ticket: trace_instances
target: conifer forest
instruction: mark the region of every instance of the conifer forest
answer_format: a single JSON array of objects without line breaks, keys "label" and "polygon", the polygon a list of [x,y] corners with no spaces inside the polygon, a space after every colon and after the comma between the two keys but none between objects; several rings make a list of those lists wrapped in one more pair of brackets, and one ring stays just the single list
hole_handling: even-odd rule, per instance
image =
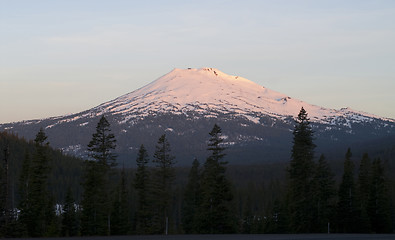
[{"label": "conifer forest", "polygon": [[266,163],[261,165],[236,166],[227,160],[227,149],[223,143],[222,128],[215,124],[207,134],[207,159],[194,159],[190,167],[177,166],[177,157],[172,154],[172,144],[164,134],[157,140],[155,151],[151,153],[141,144],[133,168],[126,168],[117,158],[115,152],[117,141],[106,118],[102,116],[90,141],[86,160],[70,156],[52,148],[43,129],[39,131],[33,141],[28,141],[8,132],[0,132],[0,237],[34,237],[91,236],[167,234],[298,233],[393,233],[395,225],[395,177],[393,173],[395,160],[395,149],[388,149],[385,154],[353,156],[352,149],[345,147],[344,158],[328,161],[325,156],[315,151],[314,135],[307,112],[302,107],[295,121],[292,146],[289,162]]}]

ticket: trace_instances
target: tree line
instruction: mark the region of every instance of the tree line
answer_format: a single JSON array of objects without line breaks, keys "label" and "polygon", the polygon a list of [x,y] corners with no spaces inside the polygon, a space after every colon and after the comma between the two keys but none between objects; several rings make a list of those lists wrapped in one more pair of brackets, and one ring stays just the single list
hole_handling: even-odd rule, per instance
[{"label": "tree line", "polygon": [[286,169],[285,180],[274,179],[264,186],[260,186],[255,182],[250,182],[248,186],[238,187],[237,178],[230,178],[227,171],[226,150],[221,128],[216,124],[209,133],[207,144],[208,155],[203,164],[195,158],[189,171],[185,184],[176,184],[176,159],[171,152],[171,147],[165,135],[160,136],[151,157],[144,145],[140,146],[136,160],[137,169],[131,170],[117,164],[115,153],[116,141],[106,117],[102,116],[88,145],[88,159],[84,159],[81,171],[81,184],[82,192],[80,200],[75,199],[75,188],[64,186],[67,190],[61,202],[54,197],[53,190],[48,187],[51,180],[49,173],[54,160],[49,153],[50,148],[45,133],[42,129],[35,135],[33,155],[25,154],[18,185],[19,200],[16,208],[11,208],[8,169],[9,149],[4,148],[1,167],[0,236],[13,237],[70,236],[97,236],[139,234],[181,234],[260,233],[310,233],[337,232],[347,233],[356,232],[377,233],[392,232],[394,228],[394,212],[391,188],[392,184],[386,175],[382,161],[378,159],[371,160],[366,153],[361,160],[358,172],[352,158],[352,154],[349,148],[344,158],[344,171],[341,179],[337,184],[335,176],[323,154],[315,161],[315,148],[313,132],[306,111],[302,108],[295,122],[291,160]]},{"label": "tree line", "polygon": [[318,162],[314,162],[314,150],[316,146],[313,142],[313,134],[306,111],[302,108],[298,116],[293,134],[293,144],[290,164],[287,170],[288,174],[288,186],[287,194],[273,214],[274,232],[288,232],[305,233],[333,231],[343,233],[388,233],[393,231],[393,209],[390,191],[390,183],[384,172],[383,162],[378,158],[371,161],[368,154],[364,154],[360,163],[358,175],[355,179],[355,168],[354,163],[351,159],[352,155],[350,147],[345,155],[343,175],[337,190],[333,174],[323,154],[319,158]]}]

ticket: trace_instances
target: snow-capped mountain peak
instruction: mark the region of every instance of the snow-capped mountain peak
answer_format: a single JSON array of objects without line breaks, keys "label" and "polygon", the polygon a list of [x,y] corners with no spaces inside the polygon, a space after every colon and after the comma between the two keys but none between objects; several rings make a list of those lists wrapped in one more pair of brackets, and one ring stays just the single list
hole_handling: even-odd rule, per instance
[{"label": "snow-capped mountain peak", "polygon": [[88,110],[75,114],[38,120],[34,120],[0,125],[0,130],[12,131],[28,139],[33,139],[38,129],[43,128],[51,138],[51,144],[65,152],[79,156],[86,156],[86,146],[100,115],[104,114],[111,123],[112,130],[117,137],[117,150],[124,161],[134,160],[138,147],[143,144],[152,150],[158,137],[164,133],[168,134],[177,157],[184,164],[190,164],[190,160],[195,158],[204,159],[206,155],[206,146],[207,134],[215,122],[224,128],[226,146],[232,147],[232,152],[229,156],[236,162],[249,163],[263,161],[261,156],[268,156],[264,161],[288,160],[292,131],[294,124],[293,120],[303,106],[306,110],[314,128],[317,145],[321,146],[323,152],[332,153],[334,148],[348,146],[356,142],[365,141],[393,135],[395,131],[395,120],[382,118],[347,108],[338,110],[325,108],[310,104],[264,87],[242,77],[229,75],[213,68],[191,69],[175,69],[144,87]]},{"label": "snow-capped mountain peak", "polygon": [[[96,111],[102,111],[116,115],[121,114],[125,116],[125,122],[133,116],[137,117],[146,116],[150,114],[163,113],[184,114],[188,115],[191,111],[214,117],[217,113],[230,113],[242,116],[256,123],[259,123],[259,118],[263,115],[284,119],[284,118],[296,116],[302,106],[306,109],[312,121],[330,123],[335,119],[346,114],[351,117],[351,121],[361,121],[367,119],[360,117],[367,115],[360,112],[353,111],[349,109],[343,110],[328,109],[313,105],[307,103],[290,97],[284,94],[268,89],[242,77],[228,75],[215,68],[185,69],[177,69],[177,68],[144,87],[101,105],[95,108]],[[380,118],[372,115],[368,115],[369,118]]]}]

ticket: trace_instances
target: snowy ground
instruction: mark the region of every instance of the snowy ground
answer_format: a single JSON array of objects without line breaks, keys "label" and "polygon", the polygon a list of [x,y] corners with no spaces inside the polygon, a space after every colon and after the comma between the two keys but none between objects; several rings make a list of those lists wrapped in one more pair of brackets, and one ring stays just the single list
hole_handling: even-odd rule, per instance
[{"label": "snowy ground", "polygon": [[89,237],[67,238],[43,238],[49,240],[61,240],[65,239],[88,240],[128,240],[305,240],[357,240],[395,240],[395,234],[288,234],[274,235],[270,234],[258,235],[236,235],[188,235],[150,236],[123,236],[113,237],[115,236],[107,237]]}]

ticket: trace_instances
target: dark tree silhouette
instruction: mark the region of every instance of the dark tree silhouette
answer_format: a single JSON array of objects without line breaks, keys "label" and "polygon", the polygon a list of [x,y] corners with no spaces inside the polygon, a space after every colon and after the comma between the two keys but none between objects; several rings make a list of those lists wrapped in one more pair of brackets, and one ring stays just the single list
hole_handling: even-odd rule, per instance
[{"label": "dark tree silhouette", "polygon": [[233,205],[233,196],[231,183],[227,178],[225,174],[227,161],[223,160],[225,156],[224,152],[222,132],[221,128],[216,123],[209,134],[210,136],[208,147],[211,154],[206,160],[202,174],[201,188],[202,196],[201,204],[199,212],[199,233],[208,233],[212,234],[223,233],[232,233],[236,231],[236,220]]},{"label": "dark tree silhouette", "polygon": [[313,133],[307,113],[302,106],[298,115],[293,133],[293,142],[291,160],[288,170],[289,182],[289,188],[288,192],[289,200],[290,226],[293,232],[312,232],[313,221],[314,223],[313,212],[309,210],[313,201],[312,188],[312,183],[314,176],[314,172],[315,166],[313,162],[315,145],[313,142]]},{"label": "dark tree silhouette", "polygon": [[88,145],[89,155],[90,159],[86,160],[82,185],[84,189],[82,203],[82,235],[109,235],[111,232],[111,204],[112,200],[111,195],[112,189],[109,181],[111,168],[116,166],[116,156],[112,151],[116,146],[115,136],[111,132],[110,125],[106,118],[102,116],[96,128],[96,132],[92,135],[92,139]]}]

